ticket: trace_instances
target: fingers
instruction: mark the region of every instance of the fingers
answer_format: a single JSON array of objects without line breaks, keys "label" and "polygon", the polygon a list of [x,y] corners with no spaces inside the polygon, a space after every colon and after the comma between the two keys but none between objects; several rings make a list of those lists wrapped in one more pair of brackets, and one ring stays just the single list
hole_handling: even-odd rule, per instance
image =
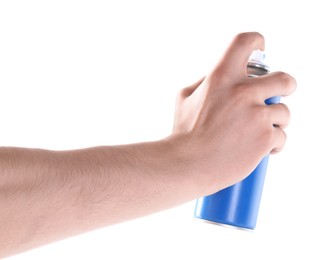
[{"label": "fingers", "polygon": [[266,148],[266,153],[276,153],[280,152],[283,148],[286,141],[286,135],[284,130],[288,125],[290,121],[290,112],[288,108],[285,104],[279,103],[280,104],[264,105],[259,105],[258,109],[255,114],[259,117],[254,117],[255,121],[254,123],[259,126],[260,131],[263,131],[261,135],[261,141],[264,141]]},{"label": "fingers", "polygon": [[256,93],[261,93],[261,102],[264,100],[274,96],[287,96],[293,93],[296,89],[297,85],[296,81],[293,77],[286,73],[280,72],[274,72],[272,73],[255,78],[249,78],[249,82],[252,82],[252,87]]},{"label": "fingers", "polygon": [[273,127],[274,134],[276,138],[275,139],[274,147],[272,149],[270,153],[273,154],[275,154],[279,152],[283,149],[286,142],[287,137],[285,133],[281,128],[277,127],[275,127],[274,129]]},{"label": "fingers", "polygon": [[256,32],[250,32],[248,33],[242,33],[237,35],[234,39],[221,59],[218,63],[213,71],[212,75],[215,77],[222,77],[223,75],[232,76],[243,76],[247,75],[247,62],[253,50],[259,49],[263,50],[265,45],[264,41],[264,37],[260,34]]},{"label": "fingers", "polygon": [[286,135],[284,130],[288,125],[290,121],[290,112],[288,108],[285,104],[280,103],[278,104],[273,104],[269,106],[262,106],[264,113],[265,117],[264,119],[266,123],[268,132],[266,132],[270,134],[269,142],[271,146],[268,151],[273,154],[280,152],[283,148],[285,144],[286,140]]},{"label": "fingers", "polygon": [[288,125],[290,121],[290,111],[286,105],[281,103],[279,104],[273,104],[269,106],[266,106],[265,109],[270,110],[271,123],[276,127],[280,127],[281,129],[285,129]]},{"label": "fingers", "polygon": [[274,139],[272,144],[273,146],[271,149],[270,153],[273,154],[280,152],[283,148],[285,144],[287,138],[286,134],[283,130],[288,126],[290,119],[290,112],[288,108],[285,104],[275,104],[268,106],[264,107],[270,111],[271,119],[272,126],[271,129]]}]

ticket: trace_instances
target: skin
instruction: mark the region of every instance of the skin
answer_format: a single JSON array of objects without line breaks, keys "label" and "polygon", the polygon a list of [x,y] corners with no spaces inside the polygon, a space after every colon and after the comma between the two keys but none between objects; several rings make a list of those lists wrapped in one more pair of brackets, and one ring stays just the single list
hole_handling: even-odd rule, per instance
[{"label": "skin", "polygon": [[211,194],[244,179],[265,155],[281,151],[286,140],[284,129],[289,124],[290,112],[285,104],[264,105],[264,100],[273,96],[287,96],[295,91],[296,85],[294,78],[284,72],[277,72],[256,78],[247,78],[246,63],[252,51],[258,49],[264,50],[264,39],[262,35],[252,32],[237,35],[217,64],[207,76],[190,86],[181,90],[177,98],[173,131],[170,136],[158,141],[118,146],[107,146],[68,151],[56,151],[6,147],[0,148],[0,257],[8,256],[81,233],[139,217],[176,206],[202,196]]}]

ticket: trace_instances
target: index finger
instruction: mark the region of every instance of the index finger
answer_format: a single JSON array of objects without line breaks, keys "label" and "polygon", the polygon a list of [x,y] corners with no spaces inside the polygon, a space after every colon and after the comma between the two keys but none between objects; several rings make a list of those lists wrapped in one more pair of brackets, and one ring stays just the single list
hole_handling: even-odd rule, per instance
[{"label": "index finger", "polygon": [[242,33],[237,35],[227,49],[225,53],[216,66],[211,74],[218,77],[221,77],[227,75],[230,77],[242,77],[247,76],[247,66],[248,60],[252,52],[257,49],[264,50],[265,42],[264,37],[260,34],[256,32],[250,32],[246,33]]},{"label": "index finger", "polygon": [[255,93],[262,93],[258,96],[263,100],[276,96],[287,96],[291,94],[296,90],[297,84],[296,79],[290,75],[286,73],[282,72],[273,72],[266,75],[259,77],[253,78],[249,78],[249,82],[252,81],[252,87]]}]

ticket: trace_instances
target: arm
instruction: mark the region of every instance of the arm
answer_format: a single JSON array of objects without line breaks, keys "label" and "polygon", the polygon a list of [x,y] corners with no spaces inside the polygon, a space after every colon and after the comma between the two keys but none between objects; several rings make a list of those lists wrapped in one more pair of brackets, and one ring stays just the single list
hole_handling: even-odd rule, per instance
[{"label": "arm", "polygon": [[0,223],[0,256],[14,253],[94,229],[138,217],[177,205],[195,198],[197,193],[196,182],[188,173],[182,171],[183,166],[174,162],[182,163],[170,142],[164,141],[109,147],[98,147],[86,149],[69,151],[52,151],[32,149],[12,148],[0,148],[0,202],[1,206]]},{"label": "arm", "polygon": [[291,94],[295,89],[295,80],[285,73],[274,73],[258,78],[248,78],[246,72],[246,64],[252,50],[264,48],[264,38],[256,33],[246,33],[237,36],[213,70],[203,79],[191,86],[182,90],[178,97],[173,131],[171,135],[160,141],[119,146],[99,147],[69,151],[55,151],[15,148],[0,148],[0,257],[13,254],[74,235],[176,206],[201,196],[210,194],[245,178],[254,168],[264,155],[281,150],[285,141],[284,129],[288,123],[290,110],[283,104],[266,106],[263,101],[269,97],[279,95],[283,96]]}]

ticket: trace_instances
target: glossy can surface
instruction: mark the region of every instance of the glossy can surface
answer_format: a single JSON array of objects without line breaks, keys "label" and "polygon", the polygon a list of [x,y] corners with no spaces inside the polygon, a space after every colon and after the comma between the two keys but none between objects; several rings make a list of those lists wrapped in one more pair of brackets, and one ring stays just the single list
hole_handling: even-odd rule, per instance
[{"label": "glossy can surface", "polygon": [[265,177],[269,156],[266,156],[249,176],[242,181],[234,185],[220,191],[212,195],[198,199],[195,211],[195,217],[220,224],[230,225],[241,228],[250,229],[254,229],[256,224]]}]

